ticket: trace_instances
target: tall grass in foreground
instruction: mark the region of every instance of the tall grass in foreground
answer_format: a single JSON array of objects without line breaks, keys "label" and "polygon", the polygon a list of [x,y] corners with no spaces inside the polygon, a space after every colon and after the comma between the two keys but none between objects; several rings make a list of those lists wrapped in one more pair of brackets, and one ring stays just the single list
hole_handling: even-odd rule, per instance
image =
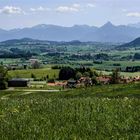
[{"label": "tall grass in foreground", "polygon": [[19,96],[19,93],[14,93],[14,95],[11,93],[2,93],[2,97],[5,94],[12,94],[6,100],[0,99],[0,139],[3,140],[23,140],[21,139],[28,140],[34,139],[37,140],[77,140],[92,140],[113,139],[136,140],[140,139],[140,89],[139,84],[133,85],[121,85],[97,87],[90,88],[70,91],[66,92],[58,93],[34,93],[29,95],[23,96]]}]

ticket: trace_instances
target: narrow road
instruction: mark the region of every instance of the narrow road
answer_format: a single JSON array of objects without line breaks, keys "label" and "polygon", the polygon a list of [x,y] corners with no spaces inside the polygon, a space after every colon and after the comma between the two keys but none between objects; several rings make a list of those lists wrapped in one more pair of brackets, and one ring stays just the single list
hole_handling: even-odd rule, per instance
[{"label": "narrow road", "polygon": [[55,90],[51,89],[53,90],[40,89],[20,89],[22,90],[13,88],[8,88],[7,91],[15,91],[13,90],[17,91],[30,92],[58,92],[63,90]]},{"label": "narrow road", "polygon": [[59,92],[61,90],[30,90],[32,89],[27,90],[29,89],[25,90],[27,89],[21,91],[26,92]]}]

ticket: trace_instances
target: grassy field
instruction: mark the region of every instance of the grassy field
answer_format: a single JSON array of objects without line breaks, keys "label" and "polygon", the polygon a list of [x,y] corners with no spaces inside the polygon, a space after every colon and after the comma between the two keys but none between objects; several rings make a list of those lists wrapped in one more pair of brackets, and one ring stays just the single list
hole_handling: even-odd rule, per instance
[{"label": "grassy field", "polygon": [[[120,72],[120,75],[126,77],[131,77],[140,76],[140,72]],[[100,72],[105,75],[109,75],[113,72],[101,71],[97,71]]]},{"label": "grassy field", "polygon": [[[95,64],[92,66],[96,68],[94,69],[107,70],[111,70],[119,67],[120,68],[121,66],[122,69],[126,69],[127,66],[131,67],[132,66],[140,66],[140,61],[104,61],[103,64]],[[120,64],[120,66],[114,66],[114,64]]]},{"label": "grassy field", "polygon": [[50,68],[43,68],[41,69],[36,69],[22,70],[13,70],[8,72],[9,76],[13,77],[13,78],[17,77],[18,78],[31,78],[31,74],[34,74],[37,78],[41,78],[46,76],[49,75],[49,78],[55,78],[53,77],[57,78],[58,76],[59,70],[54,70]]},{"label": "grassy field", "polygon": [[14,64],[21,63],[21,60],[17,58],[16,59],[6,58],[0,58],[0,62],[3,62],[3,64]]},{"label": "grassy field", "polygon": [[[54,78],[58,78],[59,72],[59,70],[48,68],[50,67],[45,67],[47,68],[36,69],[20,70],[14,70],[8,71],[8,75],[12,78],[31,78],[31,74],[33,74],[37,77],[35,78],[39,78],[46,77],[48,74],[50,79]],[[123,72],[119,73],[123,76],[128,77],[140,76],[140,72],[133,72],[135,73],[127,72]],[[98,71],[99,73],[101,72],[106,75],[110,75],[112,72],[102,71]],[[94,67],[93,69],[95,70]]]},{"label": "grassy field", "polygon": [[94,140],[92,139],[99,140],[105,139],[107,140],[112,139],[116,140],[117,139],[128,140],[126,139],[135,140],[139,140],[140,138],[140,84],[132,84],[128,85],[114,85],[100,86],[84,89],[77,89],[69,91],[65,91],[56,93],[34,92],[14,91],[0,91],[0,139],[3,140],[15,139],[26,140],[32,140],[30,139],[39,140],[37,139],[44,140],[48,139],[51,140]]}]

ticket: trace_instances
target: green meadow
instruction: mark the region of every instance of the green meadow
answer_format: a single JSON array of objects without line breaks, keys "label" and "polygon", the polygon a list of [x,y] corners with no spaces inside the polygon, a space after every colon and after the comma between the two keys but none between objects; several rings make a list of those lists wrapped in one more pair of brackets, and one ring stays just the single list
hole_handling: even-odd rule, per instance
[{"label": "green meadow", "polygon": [[[45,68],[36,69],[20,70],[14,70],[8,71],[8,75],[12,78],[31,78],[31,74],[33,74],[37,77],[35,78],[42,78],[47,76],[48,74],[49,78],[50,79],[54,78],[54,79],[58,78],[59,72],[59,70],[57,69],[51,69],[51,67],[47,67]],[[129,77],[140,76],[140,72],[120,72],[121,75],[127,77]],[[102,70],[97,70],[99,73],[101,72],[102,74],[109,75],[113,72],[109,71],[111,72]],[[97,69],[93,68],[93,70],[95,70]]]},{"label": "green meadow", "polygon": [[3,140],[15,139],[30,140],[32,139],[37,140],[67,140],[100,140],[104,139],[107,140],[111,139],[115,140],[119,139],[126,140],[128,139],[139,140],[140,138],[140,84],[117,85],[96,86],[89,88],[76,89],[67,91],[55,92],[53,93],[37,91],[35,92],[25,92],[24,90],[18,91],[0,91],[0,139]]},{"label": "green meadow", "polygon": [[33,74],[38,78],[46,77],[48,74],[49,78],[57,78],[58,76],[59,70],[54,70],[50,68],[43,68],[41,69],[35,69],[21,70],[13,70],[8,72],[8,75],[13,78],[16,78],[14,77],[19,78],[31,78],[31,74]]}]

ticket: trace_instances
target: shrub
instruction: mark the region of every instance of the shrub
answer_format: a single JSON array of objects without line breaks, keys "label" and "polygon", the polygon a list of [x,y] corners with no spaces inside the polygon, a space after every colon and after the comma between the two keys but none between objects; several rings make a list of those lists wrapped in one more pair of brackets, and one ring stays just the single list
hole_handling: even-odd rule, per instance
[{"label": "shrub", "polygon": [[0,66],[0,89],[2,89],[2,90],[7,88],[7,70],[2,66]]},{"label": "shrub", "polygon": [[53,79],[48,79],[48,82],[51,83],[55,83],[55,80]]},{"label": "shrub", "polygon": [[120,75],[119,70],[117,68],[115,71],[114,69],[111,75],[111,82],[109,83],[114,84],[118,84],[119,83]]}]

